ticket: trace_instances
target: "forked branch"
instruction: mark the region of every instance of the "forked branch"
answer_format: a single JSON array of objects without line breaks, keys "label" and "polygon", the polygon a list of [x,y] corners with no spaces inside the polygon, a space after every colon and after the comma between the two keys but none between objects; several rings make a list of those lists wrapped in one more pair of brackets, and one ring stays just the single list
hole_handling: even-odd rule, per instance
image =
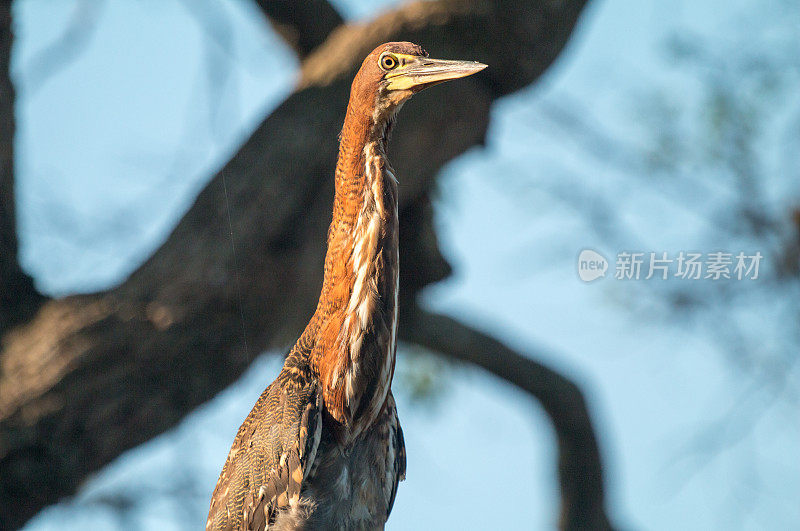
[{"label": "forked branch", "polygon": [[560,528],[565,530],[580,529],[602,530],[612,529],[606,512],[602,464],[594,429],[583,395],[574,383],[559,373],[510,348],[494,338],[465,325],[450,317],[429,312],[418,307],[399,332],[402,339],[461,361],[477,366],[514,385],[530,395],[540,403],[552,422],[556,433],[559,458],[558,472],[561,494]]}]

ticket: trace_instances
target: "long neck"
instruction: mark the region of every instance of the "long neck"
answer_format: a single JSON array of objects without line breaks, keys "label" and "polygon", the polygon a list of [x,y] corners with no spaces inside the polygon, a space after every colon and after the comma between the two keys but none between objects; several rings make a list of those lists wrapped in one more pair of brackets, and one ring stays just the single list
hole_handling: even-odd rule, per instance
[{"label": "long neck", "polygon": [[388,164],[385,153],[388,123],[375,120],[376,116],[357,111],[351,101],[344,124],[336,170],[335,195],[332,222],[329,231],[323,288],[314,318],[317,326],[312,361],[323,383],[326,408],[335,420],[348,427],[350,435],[355,436],[374,421],[385,401],[393,378],[396,343],[398,272],[398,199],[397,182]]}]

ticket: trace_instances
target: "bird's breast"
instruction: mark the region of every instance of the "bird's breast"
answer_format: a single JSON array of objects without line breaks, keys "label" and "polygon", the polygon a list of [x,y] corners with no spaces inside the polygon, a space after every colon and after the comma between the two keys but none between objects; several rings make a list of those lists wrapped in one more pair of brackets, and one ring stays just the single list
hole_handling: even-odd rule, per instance
[{"label": "bird's breast", "polygon": [[400,429],[393,398],[387,397],[387,406],[374,424],[368,428],[348,446],[341,445],[337,439],[324,432],[314,468],[305,482],[300,496],[313,502],[314,510],[309,516],[307,528],[314,529],[381,529],[391,509],[398,482],[405,474],[404,461],[397,457],[405,451],[398,433]]}]

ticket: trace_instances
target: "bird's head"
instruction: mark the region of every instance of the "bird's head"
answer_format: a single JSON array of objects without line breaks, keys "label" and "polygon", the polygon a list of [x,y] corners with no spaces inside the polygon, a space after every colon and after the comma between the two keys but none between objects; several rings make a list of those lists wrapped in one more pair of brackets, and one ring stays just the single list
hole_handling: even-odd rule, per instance
[{"label": "bird's head", "polygon": [[351,105],[355,104],[371,114],[375,123],[388,121],[405,101],[418,92],[428,87],[451,80],[468,76],[485,69],[487,65],[473,61],[431,59],[421,46],[408,42],[389,42],[379,46],[367,56],[355,78],[351,90]]}]

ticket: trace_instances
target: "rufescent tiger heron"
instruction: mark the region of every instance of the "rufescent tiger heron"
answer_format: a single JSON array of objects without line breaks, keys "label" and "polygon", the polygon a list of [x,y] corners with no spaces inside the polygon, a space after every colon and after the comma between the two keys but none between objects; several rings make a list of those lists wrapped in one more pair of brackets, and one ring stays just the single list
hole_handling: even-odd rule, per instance
[{"label": "rufescent tiger heron", "polygon": [[398,483],[405,476],[406,462],[403,436],[390,387],[394,372],[397,330],[398,256],[398,184],[386,157],[387,139],[396,114],[404,102],[425,87],[476,73],[487,66],[478,62],[430,59],[420,46],[406,42],[384,43],[368,55],[354,79],[344,123],[335,173],[335,194],[332,223],[329,230],[322,291],[313,317],[288,355],[278,376],[264,391],[238,430],[213,494],[206,530],[319,529],[382,529],[393,505]]}]

